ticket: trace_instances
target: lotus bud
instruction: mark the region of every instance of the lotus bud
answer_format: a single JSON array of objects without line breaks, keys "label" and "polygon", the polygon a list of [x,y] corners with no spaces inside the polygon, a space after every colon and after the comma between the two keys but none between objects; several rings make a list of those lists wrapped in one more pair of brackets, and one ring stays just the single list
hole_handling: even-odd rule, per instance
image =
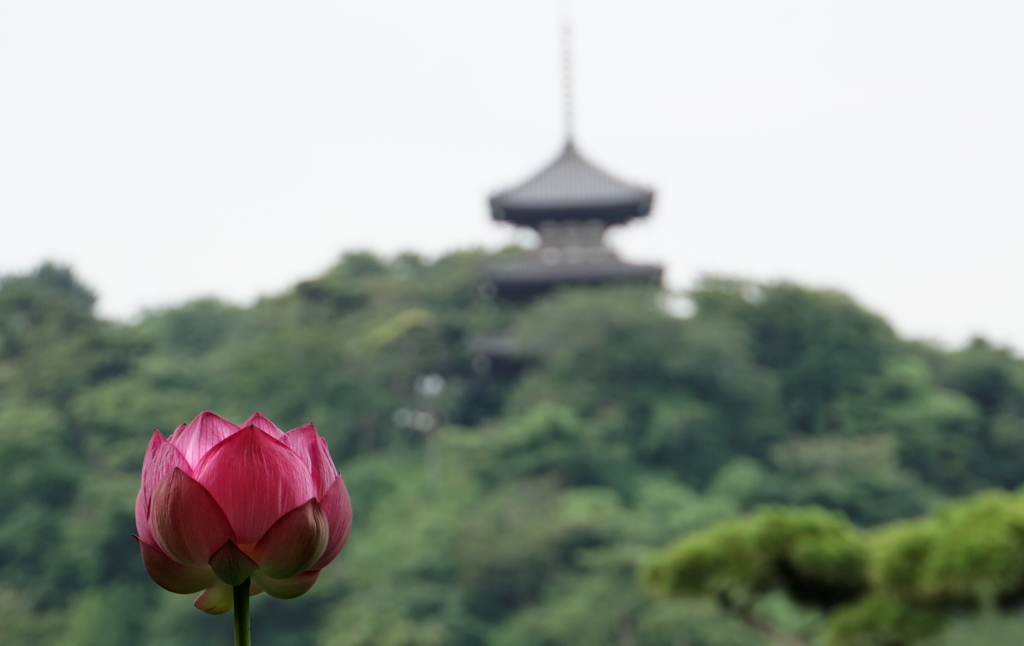
[{"label": "lotus bud", "polygon": [[144,459],[140,489],[135,510],[139,543],[145,568],[155,583],[172,592],[186,594],[203,591],[194,604],[210,614],[220,614],[233,609],[233,588],[250,580],[249,594],[265,593],[284,600],[302,595],[312,587],[321,571],[338,555],[348,538],[352,515],[350,497],[323,440],[311,423],[285,433],[258,412],[239,426],[206,411],[165,439],[159,431],[154,432]]}]

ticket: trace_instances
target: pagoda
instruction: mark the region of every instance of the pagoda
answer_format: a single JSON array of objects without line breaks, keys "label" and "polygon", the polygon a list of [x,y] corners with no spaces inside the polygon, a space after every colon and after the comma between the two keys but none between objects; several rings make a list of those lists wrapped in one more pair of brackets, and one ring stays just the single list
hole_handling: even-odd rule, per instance
[{"label": "pagoda", "polygon": [[495,220],[533,229],[540,235],[540,247],[517,261],[484,267],[481,278],[489,290],[499,297],[514,300],[526,300],[558,286],[573,284],[596,285],[617,282],[661,284],[662,266],[633,264],[622,261],[605,242],[605,234],[611,226],[624,224],[650,214],[654,195],[653,190],[619,180],[593,164],[579,153],[570,134],[559,157],[522,184],[490,196],[490,210]]},{"label": "pagoda", "polygon": [[[515,260],[483,267],[481,271],[481,291],[504,300],[524,302],[560,286],[623,283],[661,285],[663,270],[660,265],[628,263],[620,259],[606,243],[605,235],[610,227],[625,224],[650,214],[654,198],[654,190],[618,179],[582,156],[574,142],[571,91],[569,28],[565,26],[565,142],[559,155],[540,171],[516,186],[493,194],[488,201],[493,219],[536,231],[540,240],[539,248],[524,253]],[[469,343],[477,372],[491,376],[516,374],[523,364],[524,356],[519,339],[506,332],[473,337]]]},{"label": "pagoda", "polygon": [[636,218],[646,217],[650,212],[655,194],[651,189],[625,182],[604,171],[582,156],[574,144],[570,30],[570,23],[567,17],[563,29],[565,145],[557,158],[521,184],[492,195],[489,200],[492,217],[496,220],[535,230],[539,234],[540,246],[516,261],[482,268],[482,290],[501,298],[523,301],[562,285],[599,285],[619,282],[660,284],[663,271],[661,265],[641,265],[623,262],[605,242],[605,234],[611,226],[626,224]]}]

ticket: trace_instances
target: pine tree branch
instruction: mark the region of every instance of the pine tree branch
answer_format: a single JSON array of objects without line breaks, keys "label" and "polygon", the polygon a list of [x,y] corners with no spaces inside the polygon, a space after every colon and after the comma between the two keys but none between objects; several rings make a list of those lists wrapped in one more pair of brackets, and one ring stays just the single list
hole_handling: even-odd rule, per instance
[{"label": "pine tree branch", "polygon": [[726,591],[718,594],[718,603],[722,609],[736,617],[749,627],[760,633],[771,641],[781,646],[810,646],[807,642],[771,623],[754,613],[750,604],[739,604],[732,599]]}]

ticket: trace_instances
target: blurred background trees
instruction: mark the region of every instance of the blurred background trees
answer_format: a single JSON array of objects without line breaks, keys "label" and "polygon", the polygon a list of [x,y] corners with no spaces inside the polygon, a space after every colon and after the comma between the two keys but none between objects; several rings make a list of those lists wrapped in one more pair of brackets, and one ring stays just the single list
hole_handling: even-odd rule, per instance
[{"label": "blurred background trees", "polygon": [[[435,260],[350,254],[324,274],[245,308],[208,299],[146,314],[130,325],[96,319],[93,294],[65,267],[51,265],[0,281],[0,643],[12,646],[225,644],[232,627],[191,608],[190,599],[161,591],[145,576],[131,534],[141,458],[153,428],[168,432],[206,408],[239,422],[257,409],[287,429],[312,420],[328,440],[352,494],[356,516],[351,543],[308,595],[294,602],[255,597],[254,623],[262,641],[290,646],[511,646],[519,644],[601,646],[755,646],[783,638],[842,646],[924,642],[950,646],[1007,641],[1024,632],[1015,614],[1024,593],[1024,501],[1013,491],[1024,479],[1024,361],[981,339],[955,352],[899,339],[885,321],[840,293],[709,277],[689,294],[695,310],[685,318],[671,314],[661,293],[645,287],[569,288],[514,306],[480,296],[477,269],[492,256],[464,251]],[[472,341],[487,335],[506,335],[516,350],[504,358],[479,356]],[[414,386],[427,373],[444,377],[444,388],[427,398]],[[416,413],[429,414],[430,424],[405,423]]]}]

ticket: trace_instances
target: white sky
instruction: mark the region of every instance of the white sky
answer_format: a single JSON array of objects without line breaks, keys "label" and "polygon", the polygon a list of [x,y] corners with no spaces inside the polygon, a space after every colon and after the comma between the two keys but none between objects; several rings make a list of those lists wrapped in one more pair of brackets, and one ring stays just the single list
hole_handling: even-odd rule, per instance
[{"label": "white sky", "polygon": [[[563,136],[560,43],[562,5],[551,0],[275,1],[35,0],[0,2],[0,273],[26,272],[47,258],[68,263],[100,294],[100,313],[115,318],[209,294],[244,303],[326,270],[344,250],[441,252],[473,246],[495,247],[523,238],[489,221],[487,194],[523,180],[557,154]],[[958,345],[975,333],[1024,349],[1024,254],[1024,4],[1016,0],[687,0],[577,0],[573,8],[577,142],[586,156],[621,177],[657,189],[654,217],[618,232],[612,240],[626,259],[664,262],[672,287],[685,288],[704,272],[840,288],[892,321],[902,334]]]}]

